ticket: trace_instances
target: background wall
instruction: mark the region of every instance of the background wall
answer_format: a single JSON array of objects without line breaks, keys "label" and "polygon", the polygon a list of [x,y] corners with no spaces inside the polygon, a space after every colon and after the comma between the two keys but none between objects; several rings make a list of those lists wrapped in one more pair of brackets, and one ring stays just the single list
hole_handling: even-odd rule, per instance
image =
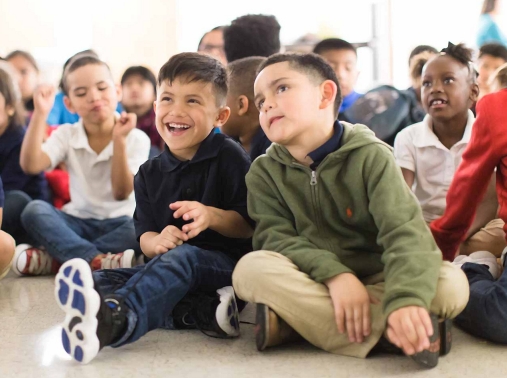
[{"label": "background wall", "polygon": [[[373,20],[372,5],[377,4],[376,18],[379,73],[378,81],[373,78],[373,54],[370,48],[359,49],[360,80],[358,86],[361,91],[381,83],[392,83],[401,88],[408,86],[408,56],[412,48],[419,44],[430,44],[441,50],[450,40],[456,43],[462,41],[473,47],[482,0],[313,0],[304,6],[281,0],[259,0],[248,2],[233,0],[85,0],[0,0],[0,56],[14,49],[30,50],[40,63],[45,80],[57,83],[62,65],[69,56],[83,49],[94,48],[111,67],[117,80],[129,65],[145,64],[155,71],[173,54],[183,51],[195,51],[202,35],[213,27],[230,23],[234,18],[246,14],[274,14],[282,26],[281,35],[282,43],[290,44],[303,35],[311,33],[324,37],[337,36],[353,42],[371,41],[373,34]],[[499,23],[507,28],[506,17],[502,16]]]}]

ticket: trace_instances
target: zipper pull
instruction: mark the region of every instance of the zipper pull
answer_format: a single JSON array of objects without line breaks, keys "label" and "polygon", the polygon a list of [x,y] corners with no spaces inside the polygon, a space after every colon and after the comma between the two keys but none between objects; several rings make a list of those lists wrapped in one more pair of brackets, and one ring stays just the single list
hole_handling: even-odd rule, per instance
[{"label": "zipper pull", "polygon": [[317,178],[316,171],[312,171],[311,179],[310,184],[311,186],[315,186],[317,183]]}]

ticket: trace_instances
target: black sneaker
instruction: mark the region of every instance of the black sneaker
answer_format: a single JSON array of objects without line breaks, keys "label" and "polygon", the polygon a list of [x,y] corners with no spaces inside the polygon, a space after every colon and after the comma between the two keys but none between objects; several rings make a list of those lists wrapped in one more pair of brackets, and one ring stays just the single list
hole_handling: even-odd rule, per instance
[{"label": "black sneaker", "polygon": [[74,259],[63,264],[55,278],[55,292],[57,303],[66,314],[62,327],[62,344],[67,353],[78,362],[87,363],[91,361],[103,347],[109,345],[120,338],[125,332],[127,325],[127,309],[119,298],[112,296],[103,299],[95,289],[91,268],[87,262],[81,259]]},{"label": "black sneaker", "polygon": [[229,338],[239,336],[240,331],[239,322],[239,313],[233,288],[229,286],[217,290],[215,295],[207,295],[202,293],[192,294],[186,297],[177,305],[173,311],[174,324],[177,329],[198,329],[210,337]]}]

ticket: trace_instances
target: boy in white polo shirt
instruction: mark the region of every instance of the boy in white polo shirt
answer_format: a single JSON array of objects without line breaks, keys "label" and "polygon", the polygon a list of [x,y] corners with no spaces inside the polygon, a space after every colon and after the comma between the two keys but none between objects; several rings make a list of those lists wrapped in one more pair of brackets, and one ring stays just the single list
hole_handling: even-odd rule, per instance
[{"label": "boy in white polo shirt", "polygon": [[[422,85],[422,102],[427,114],[422,122],[408,127],[399,133],[395,141],[394,154],[408,185],[413,188],[422,208],[425,220],[428,224],[442,216],[445,210],[447,193],[463,154],[469,142],[475,118],[470,108],[476,100],[479,92],[477,84],[477,75],[471,64],[471,51],[460,45],[456,46],[452,45],[427,63],[423,70]],[[503,221],[495,218],[497,205],[493,184],[479,211],[474,224],[469,231],[469,239],[461,246],[460,253],[467,254],[481,250],[487,250],[499,256],[506,245],[503,230]]]},{"label": "boy in white polo shirt", "polygon": [[21,166],[25,172],[34,174],[54,167],[64,161],[70,174],[71,202],[60,211],[44,201],[33,201],[25,209],[21,217],[24,226],[37,248],[25,244],[17,247],[13,270],[20,275],[36,275],[56,273],[60,264],[77,257],[86,260],[94,270],[108,268],[131,267],[134,259],[134,249],[139,249],[135,234],[132,216],[135,208],[133,188],[133,178],[142,163],[147,160],[150,146],[149,138],[141,131],[135,128],[136,118],[134,114],[119,114],[115,112],[121,91],[115,87],[109,67],[97,58],[85,55],[71,61],[64,73],[63,82],[66,107],[77,114],[81,117],[77,123],[60,126],[44,144],[47,117],[53,105],[55,94],[54,88],[50,86],[40,86],[34,96],[35,110],[22,146],[20,158]]}]

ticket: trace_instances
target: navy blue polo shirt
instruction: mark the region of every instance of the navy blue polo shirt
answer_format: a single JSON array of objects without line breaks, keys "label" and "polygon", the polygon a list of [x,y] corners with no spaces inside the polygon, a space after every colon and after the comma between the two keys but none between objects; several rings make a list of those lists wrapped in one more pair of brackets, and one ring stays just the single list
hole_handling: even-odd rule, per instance
[{"label": "navy blue polo shirt", "polygon": [[336,151],[340,148],[341,144],[341,139],[344,131],[344,127],[339,121],[335,121],[334,126],[334,132],[332,137],[326,142],[321,146],[315,150],[309,153],[308,156],[314,161],[310,166],[311,170],[316,170],[319,164],[331,153]]},{"label": "navy blue polo shirt", "polygon": [[253,137],[251,143],[250,157],[252,162],[259,156],[265,154],[268,147],[272,144],[265,134],[260,125],[259,126],[258,131]]},{"label": "navy blue polo shirt", "polygon": [[[4,206],[4,194],[2,181],[0,176],[0,208],[3,208]],[[0,224],[1,222],[1,217],[0,219]]]},{"label": "navy blue polo shirt", "polygon": [[34,199],[49,200],[49,192],[47,183],[43,172],[37,175],[28,175],[23,172],[19,163],[21,147],[26,130],[22,127],[10,126],[0,137],[0,173],[3,183],[5,192],[16,190],[20,190],[24,192]]},{"label": "navy blue polo shirt", "polygon": [[[250,166],[250,158],[243,148],[230,138],[224,135],[211,132],[203,141],[192,160],[183,162],[174,157],[166,146],[163,153],[143,164],[135,177],[134,184],[136,203],[134,222],[138,241],[145,232],[160,232],[170,224],[182,230],[183,225],[192,222],[173,218],[174,211],[169,208],[170,204],[179,201],[194,201],[224,210],[235,210],[254,228],[255,224],[247,214],[247,191],[245,178]],[[209,228],[187,242],[191,245],[208,250],[217,250],[225,253],[235,260],[237,260],[252,249],[251,239],[238,239],[225,237]]]}]

